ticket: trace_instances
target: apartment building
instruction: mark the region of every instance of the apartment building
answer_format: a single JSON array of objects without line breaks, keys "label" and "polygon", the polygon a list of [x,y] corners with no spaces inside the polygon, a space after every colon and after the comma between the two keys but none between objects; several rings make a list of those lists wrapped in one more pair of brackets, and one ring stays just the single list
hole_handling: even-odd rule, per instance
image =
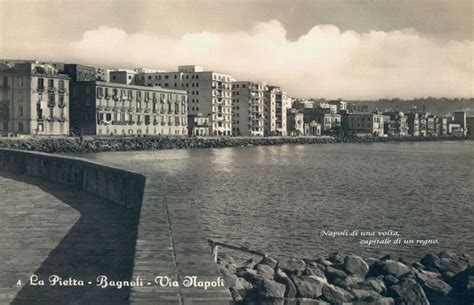
[{"label": "apartment building", "polygon": [[211,71],[204,71],[202,67],[191,65],[186,66],[179,66],[177,72],[147,71],[136,70],[135,84],[145,86],[159,86],[165,89],[186,90],[188,94],[188,113],[191,117],[196,116],[200,113],[209,117],[209,135],[215,136],[222,135],[230,136],[232,133],[232,84],[234,81],[230,75]]},{"label": "apartment building", "polygon": [[280,87],[274,86],[267,86],[268,89],[264,93],[265,100],[264,109],[265,116],[264,131],[264,136],[269,136],[274,135],[283,136],[287,135],[286,118],[287,106],[286,108],[287,97],[286,93]]},{"label": "apartment building", "polygon": [[304,122],[304,114],[297,109],[291,109],[287,111],[287,134],[291,136],[300,136],[305,135]]},{"label": "apartment building", "polygon": [[69,109],[68,105],[69,99],[68,91],[69,85],[69,80],[68,76],[59,74],[59,70],[48,64],[40,64],[33,62],[16,62],[14,63],[6,64],[0,67],[0,133],[12,133],[30,135],[69,135]]},{"label": "apartment building", "polygon": [[408,127],[407,116],[403,112],[394,111],[390,112],[384,112],[384,134],[390,136],[403,137],[408,135]]},{"label": "apartment building", "polygon": [[408,134],[412,136],[420,136],[421,132],[420,131],[420,123],[419,114],[415,112],[409,112],[411,113],[407,113],[407,120],[408,130]]},{"label": "apartment building", "polygon": [[97,135],[130,136],[151,135],[187,135],[187,91],[166,89],[155,87],[148,87],[98,81],[71,82],[71,129],[78,134]]},{"label": "apartment building", "polygon": [[266,84],[261,82],[239,81],[232,84],[232,127],[233,135],[248,136],[264,136],[264,132],[265,114],[264,110],[265,106],[265,92],[267,88]]},{"label": "apartment building", "polygon": [[353,135],[362,136],[369,136],[382,137],[384,134],[384,118],[382,114],[374,113],[351,113],[346,116],[348,121],[347,124],[349,130]]}]

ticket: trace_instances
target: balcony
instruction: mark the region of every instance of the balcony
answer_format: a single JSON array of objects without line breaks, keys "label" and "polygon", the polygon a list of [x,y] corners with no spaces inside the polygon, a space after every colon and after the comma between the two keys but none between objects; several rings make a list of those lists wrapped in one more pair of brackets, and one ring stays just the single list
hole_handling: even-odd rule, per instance
[{"label": "balcony", "polygon": [[138,126],[139,125],[142,125],[143,121],[140,120],[136,122]]},{"label": "balcony", "polygon": [[67,103],[63,102],[61,102],[58,104],[59,108],[65,108],[67,105]]},{"label": "balcony", "polygon": [[169,127],[170,126],[173,126],[173,122],[168,122]]},{"label": "balcony", "polygon": [[44,87],[37,87],[36,91],[37,89],[37,92],[44,92]]},{"label": "balcony", "polygon": [[165,126],[166,124],[166,122],[161,122],[161,126]]},{"label": "balcony", "polygon": [[54,101],[48,101],[48,105],[47,103],[48,107],[55,107],[56,106],[56,102]]},{"label": "balcony", "polygon": [[151,108],[149,107],[147,107],[143,110],[147,113],[151,112]]},{"label": "balcony", "polygon": [[50,93],[57,92],[58,91],[56,87],[48,87],[48,92],[52,92]]},{"label": "balcony", "polygon": [[155,120],[154,122],[153,120],[153,125],[155,126],[159,125],[159,122]]}]

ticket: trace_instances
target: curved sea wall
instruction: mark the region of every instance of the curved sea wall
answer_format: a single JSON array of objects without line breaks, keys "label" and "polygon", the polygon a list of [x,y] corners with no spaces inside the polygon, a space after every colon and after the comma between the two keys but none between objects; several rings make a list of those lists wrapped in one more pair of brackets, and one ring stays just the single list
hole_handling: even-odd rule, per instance
[{"label": "curved sea wall", "polygon": [[370,258],[366,259],[353,255],[343,257],[336,253],[310,260],[292,259],[276,260],[270,257],[252,258],[242,263],[236,263],[233,258],[225,254],[218,256],[218,267],[230,289],[233,298],[236,304],[266,304],[323,305],[340,304],[365,305],[472,305],[474,300],[474,269],[471,258],[467,255],[459,255],[449,252],[443,252],[436,255],[432,254],[426,255],[421,261],[410,264],[401,259],[395,259],[388,256],[378,259]]},{"label": "curved sea wall", "polygon": [[55,182],[76,186],[119,204],[126,206],[134,210],[139,211],[141,207],[145,183],[145,177],[140,174],[71,157],[61,156],[35,152],[31,152],[9,149],[0,149],[0,170],[8,171],[46,179]]},{"label": "curved sea wall", "polygon": [[96,152],[119,151],[148,150],[173,149],[208,148],[234,147],[251,146],[293,144],[315,144],[338,143],[359,143],[392,142],[433,141],[460,140],[465,140],[465,137],[413,137],[391,138],[344,138],[322,137],[213,137],[209,138],[193,137],[163,137],[116,138],[103,138],[97,137],[84,139],[82,142],[79,138],[66,137],[62,138],[39,138],[17,139],[0,139],[0,147],[10,148],[14,149],[55,153],[91,153]]}]

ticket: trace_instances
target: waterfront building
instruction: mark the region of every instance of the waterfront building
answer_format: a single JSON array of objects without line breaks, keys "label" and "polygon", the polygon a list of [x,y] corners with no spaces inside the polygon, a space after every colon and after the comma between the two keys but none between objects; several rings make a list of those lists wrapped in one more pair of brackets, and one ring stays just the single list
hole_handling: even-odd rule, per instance
[{"label": "waterfront building", "polygon": [[348,133],[353,135],[360,136],[369,136],[382,137],[384,134],[384,117],[382,114],[374,113],[351,113],[347,115],[347,119]]},{"label": "waterfront building", "polygon": [[443,117],[435,117],[435,125],[436,133],[441,136],[446,136],[447,134],[447,128],[448,122],[447,118]]},{"label": "waterfront building", "polygon": [[287,134],[291,136],[300,136],[305,135],[304,122],[304,114],[298,110],[296,109],[291,109],[287,111]]},{"label": "waterfront building", "polygon": [[187,135],[187,91],[166,89],[158,87],[148,87],[98,81],[71,82],[71,129],[80,134],[93,135],[133,136],[146,135]]},{"label": "waterfront building", "polygon": [[420,136],[426,136],[428,133],[427,123],[428,121],[427,119],[429,114],[427,113],[419,113],[419,124]]},{"label": "waterfront building", "polygon": [[265,115],[264,111],[265,105],[265,98],[264,94],[267,89],[266,84],[261,82],[239,81],[232,84],[232,127],[233,135],[248,136],[264,136],[264,125]]},{"label": "waterfront building", "polygon": [[307,109],[303,110],[304,116],[304,120],[305,124],[309,124],[313,121],[321,125],[321,130],[322,134],[329,135],[335,134],[340,132],[342,120],[341,114],[335,113],[336,109],[336,106],[328,107],[324,107],[325,105],[322,107],[318,107],[311,109]]},{"label": "waterfront building", "polygon": [[304,135],[307,136],[321,136],[321,124],[318,123],[314,121],[309,122],[311,123],[304,123]]},{"label": "waterfront building", "polygon": [[455,113],[454,111],[453,122],[453,123],[461,125],[459,126],[465,130],[466,130],[467,125],[466,123],[467,115],[466,117],[466,112],[462,111],[456,111]]},{"label": "waterfront building", "polygon": [[264,109],[265,115],[264,132],[265,136],[285,136],[287,133],[286,120],[286,110],[287,108],[286,103],[287,99],[286,92],[279,87],[275,86],[267,86],[267,89],[264,94],[265,98],[265,105]]},{"label": "waterfront building", "polygon": [[200,113],[209,117],[209,135],[232,135],[232,84],[234,80],[230,75],[211,71],[204,71],[202,67],[191,65],[188,66],[179,66],[177,72],[164,72],[160,71],[156,72],[138,72],[134,80],[135,84],[146,86],[160,86],[166,89],[186,90],[188,94],[188,111],[189,115],[196,115]]},{"label": "waterfront building", "polygon": [[200,113],[199,113],[195,115],[188,115],[188,134],[191,136],[209,136],[209,117]]},{"label": "waterfront building", "polygon": [[408,130],[408,134],[412,136],[420,136],[420,121],[418,113],[414,112],[409,112],[411,113],[407,113],[407,120]]},{"label": "waterfront building", "polygon": [[68,105],[69,99],[68,91],[69,87],[69,79],[67,75],[59,74],[59,71],[51,65],[47,64],[40,64],[32,62],[18,62],[0,66],[0,132],[30,135],[69,135],[69,109]]},{"label": "waterfront building", "polygon": [[302,109],[313,108],[314,106],[314,101],[309,100],[305,99],[297,99],[293,101],[291,109],[292,108],[302,110]]},{"label": "waterfront building", "polygon": [[429,114],[428,114],[426,118],[426,134],[429,136],[437,136],[438,134],[436,127],[436,116]]},{"label": "waterfront building", "polygon": [[452,136],[464,136],[467,134],[465,128],[464,130],[461,126],[461,124],[453,122],[448,122],[448,134]]},{"label": "waterfront building", "polygon": [[474,116],[467,116],[466,119],[466,123],[467,133],[470,138],[474,138]]},{"label": "waterfront building", "polygon": [[403,112],[399,112],[384,112],[384,134],[390,136],[403,137],[408,135],[408,127],[407,118]]}]

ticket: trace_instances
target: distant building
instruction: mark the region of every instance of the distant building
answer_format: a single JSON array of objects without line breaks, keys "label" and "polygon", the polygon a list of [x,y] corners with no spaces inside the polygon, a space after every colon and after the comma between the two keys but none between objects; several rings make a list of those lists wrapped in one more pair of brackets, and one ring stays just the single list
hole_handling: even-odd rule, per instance
[{"label": "distant building", "polygon": [[232,84],[234,80],[230,75],[211,71],[204,71],[202,67],[191,65],[187,66],[179,66],[177,72],[138,72],[135,79],[135,84],[146,86],[159,86],[167,89],[186,90],[188,94],[188,112],[191,116],[200,113],[209,117],[209,134],[214,136],[221,135],[232,135]]},{"label": "distant building", "polygon": [[389,135],[387,136],[403,137],[408,135],[408,129],[409,131],[407,116],[402,112],[385,112],[384,115],[384,134]]},{"label": "distant building", "polygon": [[351,113],[347,115],[348,125],[348,133],[353,135],[360,136],[369,136],[382,137],[384,134],[384,118],[382,114],[372,113]]},{"label": "distant building", "polygon": [[448,132],[447,133],[448,125],[448,119],[444,117],[436,117],[435,120],[435,127],[436,131],[439,136],[446,136]]},{"label": "distant building", "polygon": [[418,113],[414,112],[409,112],[411,113],[407,113],[407,120],[408,130],[408,134],[412,136],[420,136],[420,122]]},{"label": "distant building", "polygon": [[305,124],[309,124],[313,121],[321,125],[321,134],[331,135],[340,132],[337,130],[341,128],[341,114],[334,113],[336,109],[334,105],[334,107],[324,108],[318,107],[311,109],[307,109],[303,110],[304,116],[304,120]]},{"label": "distant building", "polygon": [[39,64],[31,62],[26,62],[22,63],[16,63],[0,67],[0,133],[13,133],[31,135],[69,135],[69,123],[68,119],[69,113],[69,96],[68,92],[69,86],[69,78],[65,75],[59,74],[57,69],[50,65],[46,64]]},{"label": "distant building", "polygon": [[304,117],[303,113],[295,109],[291,109],[287,111],[287,134],[291,136],[300,136],[305,135],[304,124]]},{"label": "distant building", "polygon": [[429,136],[437,136],[438,134],[435,123],[436,117],[433,115],[430,114],[426,116],[426,134]]},{"label": "distant building", "polygon": [[453,123],[461,125],[459,126],[465,130],[466,130],[467,126],[467,122],[466,121],[467,119],[466,112],[462,111],[456,111],[458,112],[454,112],[454,114]]},{"label": "distant building", "polygon": [[78,64],[64,64],[63,67],[63,72],[69,76],[72,82],[73,81],[77,82],[88,81],[93,81],[97,80],[96,77],[96,68],[89,66]]},{"label": "distant building", "polygon": [[264,110],[265,106],[265,91],[268,89],[265,83],[259,82],[239,81],[232,84],[232,135],[249,136],[264,136],[264,132],[265,114]]},{"label": "distant building", "polygon": [[347,102],[344,101],[340,99],[338,100],[333,100],[326,102],[330,105],[332,105],[336,106],[336,109],[337,113],[341,113],[343,111],[347,111]]},{"label": "distant building", "polygon": [[321,136],[321,124],[318,123],[314,121],[309,122],[311,123],[305,123],[304,126],[304,135],[307,136]]},{"label": "distant building", "polygon": [[76,133],[91,135],[135,136],[144,135],[188,135],[187,125],[188,121],[187,114],[187,96],[185,91],[165,89],[157,87],[148,87],[97,81],[71,82],[71,129]]},{"label": "distant building", "polygon": [[301,110],[306,109],[312,109],[314,106],[314,101],[309,100],[305,99],[295,99],[292,104],[292,108]]},{"label": "distant building", "polygon": [[133,85],[133,84],[137,84],[135,77],[137,73],[138,72],[136,72],[132,70],[121,69],[119,70],[114,70],[109,72],[110,78],[110,82],[115,83]]},{"label": "distant building", "polygon": [[347,112],[352,113],[361,113],[368,112],[368,105],[363,104],[359,103],[349,103],[347,106]]},{"label": "distant building", "polygon": [[466,119],[466,123],[467,133],[470,138],[474,138],[474,116],[467,116]]}]

